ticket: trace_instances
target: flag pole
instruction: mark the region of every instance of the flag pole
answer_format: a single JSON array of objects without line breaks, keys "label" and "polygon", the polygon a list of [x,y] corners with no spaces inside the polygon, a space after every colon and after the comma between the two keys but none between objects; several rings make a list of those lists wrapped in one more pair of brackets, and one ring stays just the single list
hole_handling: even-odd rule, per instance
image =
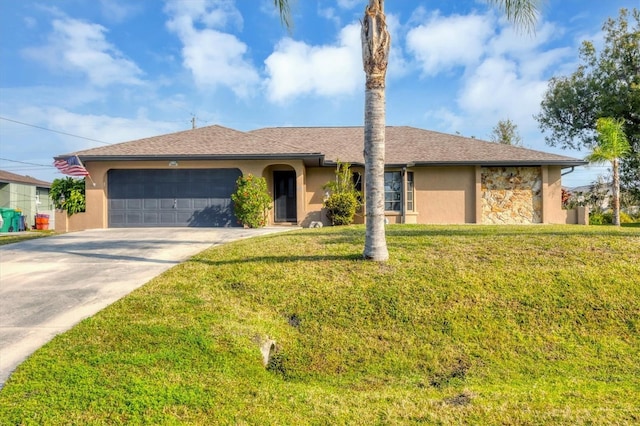
[{"label": "flag pole", "polygon": [[96,184],[91,177],[88,171],[81,161],[78,155],[75,155],[76,159],[77,157],[78,162],[82,167],[83,168],[87,171],[87,176],[91,182],[93,187],[97,186],[96,185]]}]

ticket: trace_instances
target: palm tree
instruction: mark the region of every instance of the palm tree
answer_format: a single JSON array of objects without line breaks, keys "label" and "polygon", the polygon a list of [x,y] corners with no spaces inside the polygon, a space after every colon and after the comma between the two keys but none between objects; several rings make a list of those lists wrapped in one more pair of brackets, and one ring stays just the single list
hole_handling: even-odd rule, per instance
[{"label": "palm tree", "polygon": [[[384,191],[385,139],[386,122],[385,114],[386,102],[385,98],[386,74],[391,39],[387,29],[384,11],[384,0],[368,0],[363,19],[361,36],[362,44],[363,65],[366,76],[365,97],[364,140],[365,175],[365,203],[366,231],[364,253],[364,258],[376,261],[386,261],[389,257],[385,238]],[[487,0],[503,10],[509,20],[530,30],[535,23],[537,16],[537,5],[540,0]],[[289,0],[273,0],[280,12],[282,21],[289,27]]]},{"label": "palm tree", "polygon": [[613,210],[614,216],[613,221],[614,225],[620,226],[620,192],[619,163],[620,159],[630,152],[631,148],[628,140],[624,132],[624,119],[617,120],[610,117],[602,117],[597,120],[596,129],[598,136],[597,143],[593,148],[592,153],[585,158],[591,162],[597,163],[610,162],[612,166],[613,178]]},{"label": "palm tree", "polygon": [[386,25],[386,19],[384,13],[384,0],[370,0],[364,15],[361,34],[363,65],[366,76],[365,93],[364,138],[365,182],[365,217],[366,231],[363,258],[378,261],[386,261],[389,257],[386,244],[385,229],[384,169],[385,161],[386,101],[385,84],[391,38]]}]

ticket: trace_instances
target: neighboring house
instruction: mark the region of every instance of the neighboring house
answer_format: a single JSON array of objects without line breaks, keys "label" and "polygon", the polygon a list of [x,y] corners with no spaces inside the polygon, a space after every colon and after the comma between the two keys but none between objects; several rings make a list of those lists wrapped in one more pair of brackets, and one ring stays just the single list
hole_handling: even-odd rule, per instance
[{"label": "neighboring house", "polygon": [[[569,199],[567,204],[571,206],[588,206],[591,212],[606,212],[612,210],[613,198],[613,183],[605,181],[601,176],[597,180],[590,185],[581,186],[572,188],[564,188],[570,195]],[[633,205],[633,199],[628,198],[629,194],[622,190],[620,195],[621,211],[631,215],[637,215],[640,211],[640,205]]]},{"label": "neighboring house", "polygon": [[[351,163],[354,172],[364,187],[363,127],[268,128],[244,132],[216,125],[81,151],[76,153],[92,176],[86,188],[87,212],[76,215],[86,228],[179,226],[237,226],[230,197],[238,177],[248,173],[266,178],[275,204],[270,214],[270,224],[293,224],[308,226],[313,220],[328,223],[322,205],[326,195],[322,185],[335,178],[334,171],[338,161]],[[565,223],[573,221],[561,207],[561,173],[563,168],[585,165],[585,161],[558,155],[409,127],[387,127],[386,138],[385,204],[389,223]]]},{"label": "neighboring house", "polygon": [[577,205],[590,207],[590,211],[605,212],[611,208],[613,193],[613,187],[612,183],[606,183],[600,180],[590,185],[588,185],[564,189],[570,193],[569,203]]},{"label": "neighboring house", "polygon": [[24,176],[1,170],[0,171],[0,208],[8,208],[21,211],[23,215],[27,217],[27,226],[33,226],[35,222],[35,215],[39,213],[51,213],[54,209],[53,204],[49,197],[49,193],[51,185],[49,182],[42,181],[29,176]]}]

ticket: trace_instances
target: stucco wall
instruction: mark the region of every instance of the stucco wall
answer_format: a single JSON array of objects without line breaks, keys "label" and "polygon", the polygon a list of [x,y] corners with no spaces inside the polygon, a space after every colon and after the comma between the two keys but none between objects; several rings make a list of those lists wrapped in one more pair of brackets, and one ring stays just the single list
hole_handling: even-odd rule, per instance
[{"label": "stucco wall", "polygon": [[335,170],[332,168],[308,168],[306,175],[306,187],[305,200],[308,213],[305,218],[301,221],[302,226],[309,226],[312,221],[321,221],[326,226],[330,224],[322,207],[324,200],[324,191],[322,188],[325,184],[335,178]]},{"label": "stucco wall", "polygon": [[[298,222],[306,216],[305,189],[304,191],[305,171],[303,162],[299,160],[273,162],[268,160],[247,160],[243,161],[229,160],[221,160],[215,161],[209,160],[187,161],[177,160],[177,166],[169,166],[169,161],[129,161],[97,162],[85,161],[84,165],[90,173],[91,179],[86,179],[86,198],[87,202],[86,215],[82,220],[78,219],[78,226],[82,225],[85,229],[108,228],[108,193],[108,171],[112,169],[169,169],[175,167],[186,169],[211,168],[239,168],[243,174],[250,174],[266,177],[269,191],[273,190],[271,177],[267,171],[272,170],[295,170],[297,175],[297,194]],[[270,213],[270,220],[273,220],[273,209]]]},{"label": "stucco wall", "polygon": [[567,211],[562,209],[562,196],[561,169],[558,167],[543,167],[542,169],[544,178],[545,172],[547,178],[542,181],[546,181],[546,185],[543,186],[544,194],[543,217],[543,222],[551,224],[580,223],[582,222],[576,217],[575,221],[568,222]]},{"label": "stucco wall", "polygon": [[416,167],[409,170],[414,172],[415,199],[417,216],[417,223],[440,224],[462,224],[475,222],[475,167]]},{"label": "stucco wall", "polygon": [[[491,168],[471,166],[446,167],[412,167],[407,170],[414,172],[415,202],[415,212],[407,212],[405,223],[440,224],[485,223],[568,223],[567,213],[561,209],[561,167],[505,167]],[[308,226],[313,221],[321,221],[327,226],[328,221],[322,209],[324,197],[323,185],[334,178],[335,168],[305,167],[300,160],[288,161],[248,160],[243,161],[178,161],[178,168],[238,168],[245,174],[249,173],[267,178],[269,192],[273,191],[272,177],[275,170],[295,170],[297,177],[297,217],[299,226]],[[85,165],[91,173],[92,180],[87,179],[87,213],[64,225],[75,230],[79,225],[85,229],[108,227],[107,194],[109,169],[169,169],[168,161],[121,161],[117,162],[86,162]],[[399,213],[389,213],[389,223],[402,223],[402,218]],[[364,222],[361,215],[356,217],[356,223]],[[353,169],[364,175],[362,168]],[[273,209],[269,214],[273,224]]]},{"label": "stucco wall", "polygon": [[65,212],[59,210],[55,210],[54,221],[53,225],[48,229],[55,229],[56,232],[60,232],[62,233],[79,231],[93,228],[90,226],[91,220],[91,215],[85,212],[75,214],[70,216]]},{"label": "stucco wall", "polygon": [[482,212],[482,223],[491,224],[518,224],[541,223],[543,218],[543,180],[541,167],[483,167],[481,173],[482,200],[481,204]]}]

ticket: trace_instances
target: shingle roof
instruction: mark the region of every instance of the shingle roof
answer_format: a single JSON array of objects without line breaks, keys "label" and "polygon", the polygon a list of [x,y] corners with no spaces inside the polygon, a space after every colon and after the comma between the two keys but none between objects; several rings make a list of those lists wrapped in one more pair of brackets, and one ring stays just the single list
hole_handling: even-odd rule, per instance
[{"label": "shingle roof", "polygon": [[[481,140],[405,126],[388,126],[386,130],[385,151],[385,164],[488,164],[545,164],[578,165],[586,164],[586,162],[573,158],[520,147],[494,143]],[[363,146],[364,134],[363,127],[302,127],[300,128],[268,128],[255,130],[250,133],[300,146],[314,147],[322,152],[327,160],[334,162],[338,160],[351,163],[364,163]]]},{"label": "shingle roof", "polygon": [[[85,150],[75,153],[85,160],[138,159],[149,159],[161,157],[226,158],[276,157],[283,158],[310,155],[323,156],[326,162],[332,163],[340,161],[356,164],[363,164],[363,127],[284,127],[266,128],[243,132],[216,125]],[[433,165],[437,164],[524,165],[558,164],[564,166],[574,166],[586,164],[583,160],[519,147],[505,145],[405,126],[388,126],[386,132],[386,163],[390,165],[413,164]]]},{"label": "shingle roof", "polygon": [[23,184],[35,186],[43,188],[51,188],[51,183],[45,181],[39,180],[30,176],[25,176],[17,174],[2,170],[0,170],[0,182],[13,183]]},{"label": "shingle roof", "polygon": [[266,139],[258,135],[235,130],[217,125],[205,127],[152,137],[90,149],[73,153],[84,159],[92,159],[102,157],[164,157],[168,156],[187,157],[242,156],[253,155],[294,154],[304,154],[309,153],[296,146],[290,146],[285,142]]}]

